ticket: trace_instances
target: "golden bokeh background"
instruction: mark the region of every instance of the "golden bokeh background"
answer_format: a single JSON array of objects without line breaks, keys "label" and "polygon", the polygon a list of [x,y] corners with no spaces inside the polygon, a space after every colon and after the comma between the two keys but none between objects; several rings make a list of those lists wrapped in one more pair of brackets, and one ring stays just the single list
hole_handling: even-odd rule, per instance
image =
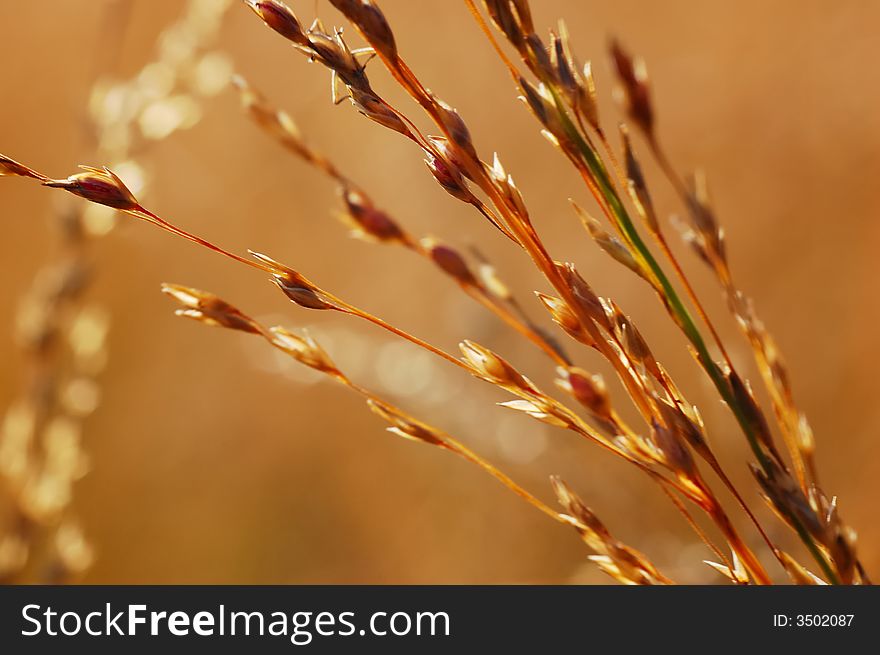
[{"label": "golden bokeh background", "polygon": [[[699,562],[708,556],[654,485],[599,449],[495,406],[505,396],[367,325],[294,307],[260,275],[129,218],[93,247],[97,278],[89,296],[113,318],[100,408],[87,420],[83,437],[91,469],[75,488],[74,509],[96,554],[84,581],[92,583],[530,583],[605,582],[574,534],[553,524],[480,472],[441,452],[396,438],[353,395],[283,362],[255,339],[178,320],[158,284],[168,281],[210,290],[265,320],[310,329],[352,376],[474,447],[549,502],[548,474],[561,473],[621,539],[647,553],[664,572],[683,582],[720,581]],[[880,529],[876,520],[880,482],[880,405],[877,401],[880,221],[880,95],[872,65],[880,56],[880,4],[855,0],[748,2],[542,0],[534,3],[537,24],[549,27],[564,16],[581,59],[592,58],[607,127],[619,120],[605,46],[611,33],[647,59],[662,136],[679,170],[705,169],[727,234],[734,270],[787,357],[798,399],[815,429],[822,482],[860,535],[860,551],[869,572],[880,570]],[[287,262],[336,294],[452,352],[463,337],[490,345],[546,388],[553,378],[546,361],[408,252],[350,239],[333,214],[339,204],[332,184],[274,144],[245,117],[231,88],[201,102],[201,122],[137,154],[150,186],[143,203],[180,225],[238,252],[251,247]],[[745,442],[687,353],[683,340],[644,285],[610,261],[580,231],[566,198],[592,205],[575,174],[541,137],[499,62],[460,1],[382,1],[401,51],[426,84],[462,112],[485,159],[496,151],[524,194],[538,229],[556,258],[575,261],[600,293],[613,296],[632,317],[710,426],[709,437],[754,507],[762,505],[747,471]],[[94,160],[86,134],[88,101],[96,76],[132,77],[153,55],[157,36],[182,10],[180,0],[67,1],[0,4],[0,33],[5,55],[0,74],[0,151],[57,177]],[[348,103],[332,107],[327,70],[308,63],[239,3],[234,3],[211,50],[228,56],[236,70],[292,114],[307,137],[414,233],[435,235],[460,247],[480,244],[535,318],[546,321],[531,292],[546,289],[524,259],[469,210],[437,188],[411,144],[359,116]],[[16,347],[12,327],[19,303],[39,266],[57,256],[56,196],[24,181],[3,178],[0,190],[0,326],[0,407],[11,405],[27,375],[27,361]],[[748,348],[727,316],[715,285],[685,248],[678,248],[739,363],[757,383]],[[682,210],[654,166],[645,163],[656,203],[665,216]],[[416,117],[415,109],[375,63],[369,67],[378,91]],[[291,2],[308,22],[317,10],[329,26],[342,20],[326,2]],[[568,344],[582,367],[610,374],[593,355]],[[780,526],[773,535],[792,542]]]}]

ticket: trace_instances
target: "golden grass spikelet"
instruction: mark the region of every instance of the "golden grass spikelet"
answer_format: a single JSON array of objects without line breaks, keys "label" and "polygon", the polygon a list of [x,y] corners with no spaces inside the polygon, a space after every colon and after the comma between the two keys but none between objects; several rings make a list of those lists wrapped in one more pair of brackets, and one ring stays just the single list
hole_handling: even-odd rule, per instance
[{"label": "golden grass spikelet", "polygon": [[490,350],[470,340],[466,340],[460,344],[460,349],[463,355],[463,359],[475,376],[479,377],[489,382],[503,387],[532,393],[536,391],[531,382],[521,374],[508,362]]},{"label": "golden grass spikelet", "polygon": [[183,307],[174,313],[178,316],[189,318],[208,325],[226,328],[256,334],[260,333],[259,327],[248,317],[243,314],[236,308],[212,294],[192,288],[173,284],[163,284],[160,291],[179,302]]},{"label": "golden grass spikelet", "polygon": [[593,339],[583,327],[578,319],[563,299],[538,292],[535,291],[536,295],[549,312],[553,321],[562,328],[565,332],[578,341],[587,345],[593,345]]},{"label": "golden grass spikelet", "polygon": [[388,431],[410,440],[421,442],[436,446],[447,447],[446,441],[437,431],[422,423],[404,415],[389,405],[374,399],[369,399],[367,403],[371,410],[392,425]]},{"label": "golden grass spikelet", "polygon": [[644,555],[616,540],[605,526],[560,477],[552,476],[551,482],[559,502],[570,516],[572,525],[578,532],[586,544],[597,554],[590,557],[601,569],[620,582],[625,584],[640,585],[671,584],[670,580],[661,574],[647,559]]},{"label": "golden grass spikelet", "polygon": [[339,373],[338,369],[324,350],[311,336],[307,331],[302,330],[303,334],[299,335],[281,326],[274,326],[268,329],[271,336],[270,343],[279,349],[288,354],[301,363],[309,367],[324,373],[335,375]]},{"label": "golden grass spikelet", "polygon": [[563,415],[548,403],[540,399],[518,399],[499,403],[499,406],[521,412],[541,422],[555,427],[568,428],[572,427],[572,421]]}]

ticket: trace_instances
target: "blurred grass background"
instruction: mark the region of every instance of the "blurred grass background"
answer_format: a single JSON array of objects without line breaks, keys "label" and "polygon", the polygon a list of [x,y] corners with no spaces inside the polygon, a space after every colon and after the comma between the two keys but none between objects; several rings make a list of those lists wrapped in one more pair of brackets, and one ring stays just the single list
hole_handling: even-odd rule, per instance
[{"label": "blurred grass background", "polygon": [[[507,398],[371,328],[337,316],[316,315],[291,305],[257,274],[127,219],[95,248],[99,279],[90,296],[110,310],[113,323],[101,407],[85,426],[91,471],[76,487],[75,506],[98,557],[84,581],[95,583],[409,583],[602,582],[577,539],[462,462],[392,436],[352,395],[282,363],[256,340],[176,320],[157,286],[164,281],[205,288],[267,320],[308,327],[351,375],[472,445],[542,497],[549,498],[548,474],[562,473],[619,537],[646,553],[669,575],[683,581],[716,581],[698,562],[707,557],[655,486],[603,452],[492,405]],[[593,60],[607,128],[619,121],[604,44],[611,33],[646,58],[653,83],[660,131],[679,170],[706,168],[736,273],[786,355],[797,395],[817,434],[821,478],[859,534],[861,554],[870,573],[880,567],[880,529],[876,521],[880,471],[880,406],[874,397],[880,350],[876,339],[880,168],[880,93],[869,69],[880,53],[876,34],[880,5],[861,1],[696,2],[546,0],[534,3],[538,24],[549,27],[565,16],[580,58]],[[150,180],[149,208],[237,252],[252,247],[291,264],[331,291],[449,350],[465,337],[491,346],[544,386],[552,378],[543,359],[408,253],[352,240],[331,213],[338,205],[332,185],[271,142],[249,122],[231,89],[206,104],[200,125],[158,144],[140,159]],[[600,293],[613,296],[632,317],[710,425],[710,438],[756,508],[760,503],[746,471],[746,445],[650,293],[581,235],[566,198],[592,205],[572,170],[545,142],[462,3],[383,1],[401,49],[426,84],[463,113],[485,159],[496,151],[526,197],[537,227],[558,259],[574,260]],[[96,72],[129,77],[151,58],[156,36],[181,10],[179,0],[133,0],[125,26],[106,21],[117,0],[89,2],[0,3],[0,37],[10,58],[0,71],[2,152],[58,177],[91,160],[82,143],[87,103]],[[433,234],[461,247],[479,243],[536,317],[545,320],[530,291],[546,289],[524,260],[471,211],[439,190],[410,144],[357,115],[349,105],[331,106],[328,72],[307,62],[235,2],[217,44],[246,78],[292,114],[313,145],[326,152],[383,207],[417,234]],[[26,372],[10,330],[19,300],[39,265],[54,256],[53,195],[25,182],[2,181],[0,267],[0,407],[11,403]],[[748,350],[699,264],[680,248],[738,361],[757,383]],[[654,167],[646,164],[656,203],[664,215],[682,211]],[[375,64],[370,69],[378,91],[402,107],[413,108]],[[291,3],[309,21],[316,9],[329,26],[341,20],[327,2]],[[576,352],[581,366],[609,374],[593,354]]]}]

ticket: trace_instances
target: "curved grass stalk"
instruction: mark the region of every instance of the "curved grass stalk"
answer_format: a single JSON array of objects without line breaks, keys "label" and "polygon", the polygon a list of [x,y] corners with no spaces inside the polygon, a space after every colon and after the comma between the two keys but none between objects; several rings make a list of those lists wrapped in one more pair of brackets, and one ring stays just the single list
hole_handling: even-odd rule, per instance
[{"label": "curved grass stalk", "polygon": [[[600,206],[628,244],[632,247],[633,255],[644,264],[657,285],[665,306],[694,349],[698,362],[707,374],[720,395],[732,412],[762,469],[769,474],[774,460],[778,461],[778,455],[754,428],[749,416],[749,410],[743,406],[734,393],[726,376],[715,362],[692,316],[653,254],[643,240],[622,202],[604,164],[595,149],[569,117],[565,102],[551,80],[541,80],[546,83],[556,109],[556,116],[567,140],[574,148],[562,148],[578,169]],[[786,516],[798,535],[831,582],[839,584],[839,578],[817,544],[796,515],[784,508],[779,508]],[[472,0],[464,0],[483,31],[495,42],[486,24]],[[503,60],[518,84],[521,79],[515,67],[505,55]],[[495,51],[502,52],[496,42]]]}]

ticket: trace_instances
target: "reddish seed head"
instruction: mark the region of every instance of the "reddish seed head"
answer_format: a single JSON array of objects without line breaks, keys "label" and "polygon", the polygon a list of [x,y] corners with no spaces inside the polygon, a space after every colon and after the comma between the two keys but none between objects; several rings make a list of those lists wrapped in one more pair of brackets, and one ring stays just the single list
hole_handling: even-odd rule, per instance
[{"label": "reddish seed head", "polygon": [[64,180],[48,180],[42,183],[50,187],[61,188],[95,203],[105,205],[124,211],[140,209],[140,205],[134,196],[121,180],[113,172],[106,168],[100,169],[83,166],[84,172],[73,175]]},{"label": "reddish seed head", "polygon": [[302,45],[308,45],[308,40],[298,20],[290,8],[278,0],[246,0],[246,4],[272,29],[289,40]]},{"label": "reddish seed head", "polygon": [[666,466],[678,475],[692,480],[696,473],[696,466],[692,455],[686,444],[681,441],[676,434],[666,427],[652,420],[651,439],[662,455],[663,460]]},{"label": "reddish seed head", "polygon": [[611,410],[607,394],[601,378],[592,376],[577,368],[567,369],[567,381],[571,388],[572,395],[583,405],[599,416],[609,416]]},{"label": "reddish seed head", "polygon": [[383,211],[377,208],[359,191],[345,187],[342,191],[342,195],[347,211],[347,217],[360,232],[379,241],[404,241],[404,235],[400,227]]},{"label": "reddish seed head", "polygon": [[323,310],[335,309],[333,305],[321,298],[315,289],[297,284],[297,283],[281,275],[276,275],[274,279],[275,283],[290,300],[302,307],[310,309]]},{"label": "reddish seed head", "polygon": [[477,282],[467,263],[461,255],[455,250],[449,246],[438,243],[429,238],[422,239],[422,245],[428,252],[432,260],[438,267],[461,283],[470,286],[476,286]]},{"label": "reddish seed head", "polygon": [[649,136],[653,134],[654,117],[646,71],[643,62],[635,59],[621,47],[618,41],[612,40],[610,46],[611,56],[625,93],[628,106],[627,108],[634,122]]},{"label": "reddish seed head", "polygon": [[375,50],[391,61],[397,59],[397,49],[393,33],[382,11],[376,4],[369,0],[330,0],[331,4],[335,7],[360,29]]},{"label": "reddish seed head", "polygon": [[435,99],[435,106],[438,112],[440,120],[453,143],[466,155],[474,160],[478,159],[475,147],[473,143],[469,129],[460,115],[455,109],[440,99]]},{"label": "reddish seed head", "polygon": [[349,85],[349,98],[355,108],[366,117],[383,126],[408,137],[412,135],[411,130],[397,112],[370,90],[362,90],[356,86]]}]

